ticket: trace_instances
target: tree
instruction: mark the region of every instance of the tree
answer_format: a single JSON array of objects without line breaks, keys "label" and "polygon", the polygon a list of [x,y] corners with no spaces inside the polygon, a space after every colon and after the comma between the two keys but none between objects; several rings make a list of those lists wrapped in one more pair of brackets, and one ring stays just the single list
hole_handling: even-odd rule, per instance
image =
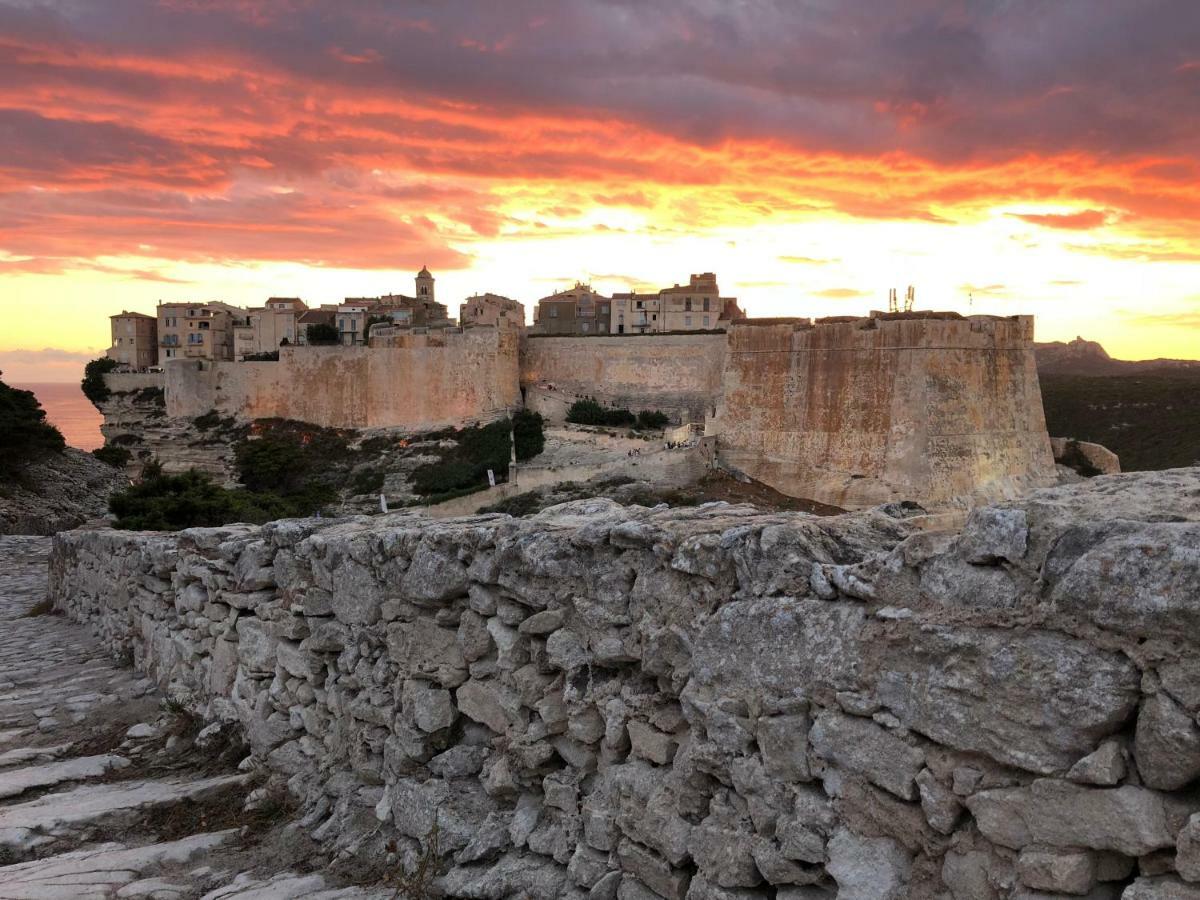
[{"label": "tree", "polygon": [[57,428],[45,421],[45,413],[32,392],[13,388],[0,380],[0,473],[8,475],[15,474],[27,465],[48,455],[62,452],[65,447],[65,440]]},{"label": "tree", "polygon": [[81,383],[82,392],[94,405],[109,399],[111,392],[105,382],[104,375],[116,368],[119,364],[116,360],[106,357],[102,357],[86,363],[84,377]]},{"label": "tree", "polygon": [[337,330],[332,324],[324,323],[314,323],[308,325],[306,329],[306,336],[309,344],[336,344],[339,340],[339,335]]},{"label": "tree", "polygon": [[384,324],[391,325],[395,323],[391,317],[385,316],[372,315],[367,317],[364,327],[363,336],[365,342],[369,339],[371,328],[374,324]]},{"label": "tree", "polygon": [[517,461],[522,461],[535,457],[543,451],[545,442],[543,417],[537,412],[522,409],[515,412],[512,417],[513,439]]}]

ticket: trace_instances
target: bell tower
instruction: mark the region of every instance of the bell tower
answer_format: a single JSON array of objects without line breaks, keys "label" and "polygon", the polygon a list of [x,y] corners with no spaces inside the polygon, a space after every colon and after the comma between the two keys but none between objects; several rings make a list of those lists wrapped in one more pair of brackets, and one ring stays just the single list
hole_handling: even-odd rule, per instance
[{"label": "bell tower", "polygon": [[423,266],[415,277],[416,293],[417,300],[435,302],[434,278],[427,268]]}]

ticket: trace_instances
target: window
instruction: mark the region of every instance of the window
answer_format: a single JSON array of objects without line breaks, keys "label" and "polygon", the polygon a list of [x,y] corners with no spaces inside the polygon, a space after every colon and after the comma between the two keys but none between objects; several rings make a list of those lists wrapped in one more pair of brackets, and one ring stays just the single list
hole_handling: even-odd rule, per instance
[{"label": "window", "polygon": [[688,315],[684,317],[684,327],[688,328],[692,327],[692,316]]},{"label": "window", "polygon": [[[710,311],[710,298],[706,297],[703,300],[703,309],[705,312]],[[706,322],[707,325],[707,319]]]},{"label": "window", "polygon": [[549,318],[558,318],[558,310],[557,306],[549,306]]},{"label": "window", "polygon": [[346,331],[346,320],[343,318],[339,318],[339,331]]},{"label": "window", "polygon": [[707,329],[710,325],[710,316],[703,316],[703,327]]},{"label": "window", "polygon": [[188,334],[188,341],[189,345],[198,345],[203,344],[204,336],[202,333],[196,332]]},{"label": "window", "polygon": [[202,330],[210,330],[210,322],[200,322],[198,327]]},{"label": "window", "polygon": [[684,302],[684,310],[690,312],[692,309],[692,298],[686,298]]},{"label": "window", "polygon": [[581,332],[586,333],[590,332],[590,323],[586,322],[582,322],[580,328],[581,326]]},{"label": "window", "polygon": [[176,354],[176,350],[172,349],[167,349],[166,354],[167,358],[174,358]]}]

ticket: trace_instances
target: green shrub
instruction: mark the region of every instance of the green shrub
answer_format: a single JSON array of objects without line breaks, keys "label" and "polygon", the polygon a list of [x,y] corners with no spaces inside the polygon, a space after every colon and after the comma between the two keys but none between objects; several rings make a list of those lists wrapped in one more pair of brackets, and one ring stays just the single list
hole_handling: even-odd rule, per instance
[{"label": "green shrub", "polygon": [[544,418],[538,413],[522,409],[515,412],[512,417],[512,437],[515,449],[515,453],[517,461],[525,461],[538,455],[543,451],[545,442],[544,427]]},{"label": "green shrub", "polygon": [[29,464],[52,454],[61,453],[65,447],[65,440],[59,430],[45,420],[45,412],[32,392],[13,388],[0,380],[0,474],[14,474]]},{"label": "green shrub", "polygon": [[528,491],[505,499],[493,504],[481,507],[476,512],[481,513],[503,513],[516,517],[522,517],[539,511],[542,503],[542,495],[540,491]]},{"label": "green shrub", "polygon": [[353,479],[351,487],[354,494],[376,494],[382,490],[385,478],[385,472],[374,469],[364,469],[357,472]]},{"label": "green shrub", "polygon": [[568,410],[565,420],[577,424],[616,427],[628,426],[634,424],[635,418],[630,409],[605,407],[593,399],[588,398],[574,402]]},{"label": "green shrub", "polygon": [[132,458],[132,454],[130,450],[123,446],[111,445],[107,445],[102,447],[94,449],[92,453],[96,458],[103,462],[116,468],[123,468]]},{"label": "green shrub", "polygon": [[306,338],[308,343],[313,345],[330,344],[337,344],[339,341],[339,335],[337,329],[334,325],[326,323],[316,323],[307,325],[306,332]]},{"label": "green shrub", "polygon": [[110,397],[111,393],[104,380],[104,375],[116,368],[118,364],[116,360],[106,357],[102,357],[86,363],[81,386],[83,394],[95,404],[102,402]]},{"label": "green shrub", "polygon": [[510,429],[507,421],[498,421],[485,426],[461,429],[455,434],[456,446],[444,452],[440,460],[420,466],[413,471],[412,480],[414,491],[421,495],[442,494],[487,484],[487,470],[492,469],[498,481],[507,476],[512,449]]},{"label": "green shrub", "polygon": [[664,413],[658,410],[642,410],[637,415],[637,426],[642,429],[653,430],[665,428],[669,423],[669,417]]},{"label": "green shrub", "polygon": [[173,531],[191,527],[210,527],[236,522],[262,523],[280,518],[311,515],[332,499],[333,492],[325,486],[310,484],[290,496],[236,489],[226,489],[214,484],[204,475],[193,470],[181,475],[162,475],[160,467],[146,465],[142,482],[110,497],[109,508],[117,517],[115,527],[130,530],[162,530]]},{"label": "green shrub", "polygon": [[291,436],[283,434],[267,434],[257,439],[240,441],[235,445],[235,461],[242,484],[250,491],[284,491],[296,489],[309,475],[312,460],[305,447]]}]

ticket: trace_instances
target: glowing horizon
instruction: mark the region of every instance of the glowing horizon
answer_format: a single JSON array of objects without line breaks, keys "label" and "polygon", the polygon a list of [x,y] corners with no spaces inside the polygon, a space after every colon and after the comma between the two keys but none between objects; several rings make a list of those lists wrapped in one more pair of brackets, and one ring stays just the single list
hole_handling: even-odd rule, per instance
[{"label": "glowing horizon", "polygon": [[424,6],[420,17],[404,18],[369,0],[339,4],[336,12],[310,0],[111,0],[102,7],[70,0],[0,3],[0,368],[13,381],[68,381],[108,344],[108,316],[125,309],[149,312],[158,300],[213,299],[258,306],[270,295],[301,296],[311,305],[412,288],[412,273],[427,263],[451,312],[471,293],[493,290],[527,304],[579,278],[605,291],[669,285],[710,270],[751,316],[854,314],[885,306],[888,287],[916,286],[919,308],[1037,317],[1037,340],[1097,339],[1115,358],[1200,357],[1200,143],[1195,100],[1200,88],[1200,10],[1185,0],[1103,9],[1079,0],[1034,8],[1018,1],[984,13],[909,0],[882,14],[875,5],[815,2],[800,9],[764,1],[729,9],[704,2],[512,2],[501,9],[458,2]]}]

